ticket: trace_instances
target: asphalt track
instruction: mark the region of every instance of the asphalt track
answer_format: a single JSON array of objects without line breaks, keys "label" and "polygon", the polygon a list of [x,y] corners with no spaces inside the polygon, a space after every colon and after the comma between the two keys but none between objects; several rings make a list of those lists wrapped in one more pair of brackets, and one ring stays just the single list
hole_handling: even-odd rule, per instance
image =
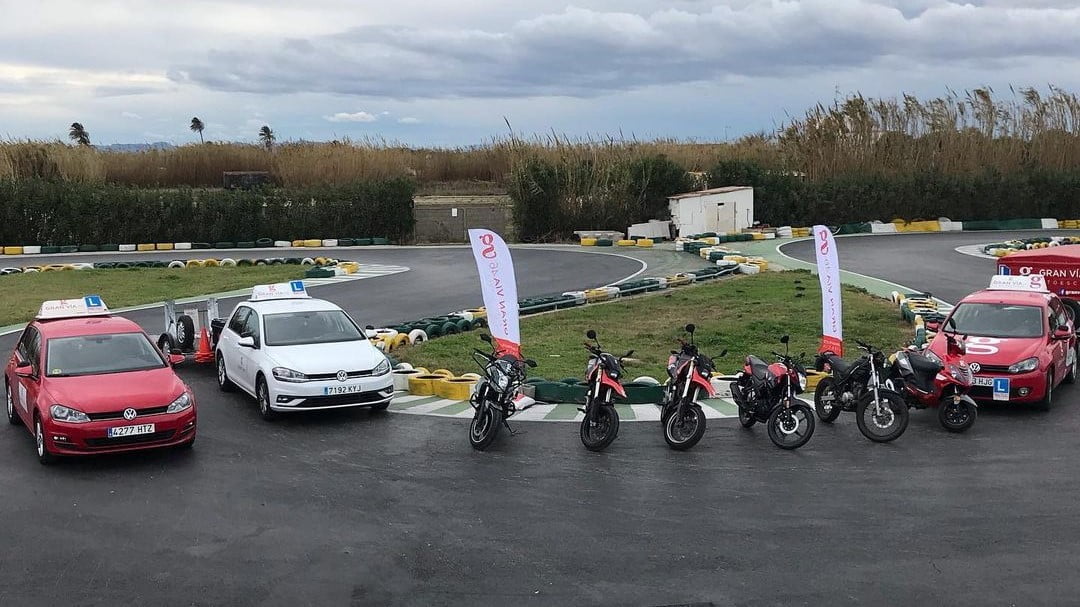
[{"label": "asphalt track", "polygon": [[[1080,234],[1076,231],[1057,230],[1051,231],[924,233],[844,237],[836,239],[840,265],[842,269],[898,283],[917,291],[927,292],[953,304],[975,290],[986,288],[990,278],[997,270],[993,260],[964,255],[953,250],[959,246],[1003,241],[1018,238],[1028,238],[1040,235],[1069,236]],[[815,262],[815,254],[812,240],[802,240],[782,245],[780,249],[782,253],[804,261]]]},{"label": "asphalt track", "polygon": [[[474,453],[466,441],[467,424],[456,420],[354,411],[262,421],[248,398],[217,393],[211,368],[189,367],[180,371],[199,397],[199,439],[194,451],[84,459],[44,469],[35,462],[30,434],[16,428],[0,432],[0,605],[642,605],[706,604],[723,605],[1028,605],[1076,603],[1080,519],[1075,514],[1080,495],[1074,463],[1080,440],[1072,429],[1080,425],[1075,388],[1064,388],[1051,412],[986,407],[968,434],[948,435],[931,412],[915,412],[905,437],[882,446],[862,439],[850,414],[819,428],[808,446],[793,453],[773,448],[760,425],[747,431],[732,423],[713,423],[697,448],[682,454],[667,449],[656,423],[625,424],[610,450],[597,454],[583,450],[573,424],[520,423],[487,453]],[[430,304],[438,312],[476,305],[468,252],[450,249],[371,260],[414,268],[409,273],[348,283],[321,288],[373,319],[397,320]],[[607,260],[567,252],[554,257],[514,252],[519,274],[536,293],[567,275],[595,285]],[[868,272],[901,282],[921,275],[887,276],[895,257]],[[417,298],[415,278],[431,264],[429,290]],[[885,243],[925,243],[920,237],[875,237]],[[942,251],[963,243],[940,234]],[[565,276],[525,276],[552,272],[562,266]],[[450,283],[466,274],[460,293]]]}]

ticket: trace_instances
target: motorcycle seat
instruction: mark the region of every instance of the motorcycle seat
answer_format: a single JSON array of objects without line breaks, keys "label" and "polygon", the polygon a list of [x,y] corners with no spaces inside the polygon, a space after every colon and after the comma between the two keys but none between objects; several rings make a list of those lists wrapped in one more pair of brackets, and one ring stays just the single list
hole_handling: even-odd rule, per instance
[{"label": "motorcycle seat", "polygon": [[847,361],[836,355],[829,355],[827,360],[833,371],[841,375],[845,375],[850,370],[854,363]]},{"label": "motorcycle seat", "polygon": [[771,372],[768,369],[768,363],[755,356],[751,355],[747,357],[747,362],[750,366],[753,377],[759,380],[766,380],[771,376]]},{"label": "motorcycle seat", "polygon": [[912,352],[907,355],[914,371],[920,373],[932,376],[939,372],[943,367],[942,365],[921,354]]}]

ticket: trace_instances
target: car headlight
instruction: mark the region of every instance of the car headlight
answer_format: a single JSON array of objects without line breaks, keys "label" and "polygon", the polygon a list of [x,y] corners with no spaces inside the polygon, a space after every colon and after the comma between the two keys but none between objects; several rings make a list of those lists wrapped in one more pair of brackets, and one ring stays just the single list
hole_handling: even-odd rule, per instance
[{"label": "car headlight", "polygon": [[1008,369],[1010,373],[1023,373],[1033,371],[1037,369],[1039,364],[1039,359],[1035,356],[1030,358],[1026,359],[1012,365]]},{"label": "car headlight", "polygon": [[166,413],[171,414],[183,411],[191,407],[192,402],[190,396],[186,391],[170,403],[168,407]]},{"label": "car headlight", "polygon": [[55,404],[50,407],[50,414],[53,420],[74,423],[84,423],[90,421],[89,417],[83,412],[59,404]]},{"label": "car headlight", "polygon": [[281,381],[290,382],[303,382],[308,381],[308,377],[302,373],[288,368],[280,367],[276,367],[272,369],[272,373],[275,378]]},{"label": "car headlight", "polygon": [[391,371],[391,365],[388,359],[385,358],[373,369],[372,374],[378,376],[385,375]]},{"label": "car headlight", "polygon": [[944,366],[944,361],[930,349],[926,349],[923,353],[927,358],[940,365]]}]

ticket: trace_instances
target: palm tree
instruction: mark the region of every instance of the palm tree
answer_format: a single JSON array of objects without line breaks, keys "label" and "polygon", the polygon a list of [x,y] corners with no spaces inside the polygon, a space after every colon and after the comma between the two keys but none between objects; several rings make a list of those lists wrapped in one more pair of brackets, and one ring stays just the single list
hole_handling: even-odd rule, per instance
[{"label": "palm tree", "polygon": [[274,142],[276,138],[274,133],[268,125],[263,125],[259,131],[259,139],[268,150],[272,149]]},{"label": "palm tree", "polygon": [[69,131],[69,138],[74,142],[80,145],[87,146],[91,145],[89,134],[81,123],[75,122],[71,124]]},{"label": "palm tree", "polygon": [[203,135],[203,131],[205,127],[204,123],[197,117],[194,117],[191,119],[190,130],[199,134],[200,139],[200,143],[204,143]]}]

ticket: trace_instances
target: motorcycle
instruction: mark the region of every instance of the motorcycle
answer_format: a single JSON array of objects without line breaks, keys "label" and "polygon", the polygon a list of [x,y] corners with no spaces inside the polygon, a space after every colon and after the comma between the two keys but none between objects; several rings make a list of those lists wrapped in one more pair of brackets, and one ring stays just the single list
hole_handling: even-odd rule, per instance
[{"label": "motorcycle", "polygon": [[469,441],[474,449],[484,451],[493,443],[503,425],[513,435],[515,433],[506,420],[517,411],[513,401],[519,392],[526,378],[526,367],[535,367],[537,363],[528,359],[523,360],[511,355],[499,355],[490,335],[481,334],[480,338],[492,346],[492,352],[488,353],[474,348],[473,358],[481,368],[483,376],[470,399],[470,403],[476,412],[470,424]]},{"label": "motorcycle", "polygon": [[815,358],[815,369],[831,374],[818,382],[814,397],[816,413],[823,422],[830,423],[836,420],[842,411],[855,412],[859,429],[865,437],[875,442],[888,442],[896,439],[906,431],[909,421],[909,408],[902,395],[884,386],[879,371],[885,366],[885,356],[882,351],[860,340],[855,340],[858,347],[867,353],[850,363],[829,350],[821,353]]},{"label": "motorcycle", "polygon": [[738,407],[739,421],[744,428],[749,428],[758,422],[766,424],[770,440],[777,446],[784,449],[796,449],[806,444],[812,436],[815,428],[814,414],[810,407],[795,397],[805,391],[807,383],[806,372],[802,362],[803,357],[795,358],[788,353],[789,336],[785,335],[780,340],[785,346],[785,353],[771,352],[779,361],[770,365],[756,356],[750,355],[746,357],[744,369],[730,387],[733,399]]},{"label": "motorcycle", "polygon": [[589,451],[601,451],[611,444],[618,434],[619,426],[619,417],[614,407],[614,395],[626,397],[625,391],[619,380],[623,374],[622,360],[633,354],[633,350],[618,358],[602,349],[597,340],[596,332],[590,329],[585,335],[596,344],[583,343],[590,354],[586,369],[586,381],[588,385],[584,407],[579,409],[584,415],[580,428],[580,436],[583,444]]},{"label": "motorcycle", "polygon": [[952,319],[942,332],[946,339],[946,358],[941,360],[927,349],[925,354],[915,350],[901,350],[893,355],[885,380],[885,386],[901,394],[908,405],[917,409],[936,407],[940,424],[948,431],[958,433],[968,430],[976,421],[978,409],[976,402],[968,395],[973,382],[973,374],[963,358],[966,351],[965,343],[952,329]]},{"label": "motorcycle", "polygon": [[[661,424],[667,444],[674,450],[687,450],[697,444],[704,434],[706,427],[706,419],[701,406],[697,399],[702,390],[708,396],[715,396],[716,392],[711,383],[710,376],[715,368],[712,360],[699,352],[694,340],[695,324],[687,324],[684,329],[690,336],[690,343],[679,338],[680,350],[672,350],[667,369],[669,378],[661,403]],[[726,349],[721,352],[721,357],[726,355]]]}]

